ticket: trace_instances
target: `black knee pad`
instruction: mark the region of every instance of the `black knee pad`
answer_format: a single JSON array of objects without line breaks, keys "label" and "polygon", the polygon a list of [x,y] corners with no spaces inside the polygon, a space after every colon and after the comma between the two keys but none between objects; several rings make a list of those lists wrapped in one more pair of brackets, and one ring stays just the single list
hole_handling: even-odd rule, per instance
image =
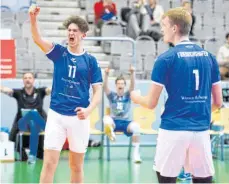
[{"label": "black knee pad", "polygon": [[193,176],[192,180],[194,184],[195,183],[212,183],[212,176],[207,177],[203,178]]},{"label": "black knee pad", "polygon": [[161,176],[159,172],[157,172],[158,182],[161,183],[176,183],[176,181],[177,177],[167,177]]}]

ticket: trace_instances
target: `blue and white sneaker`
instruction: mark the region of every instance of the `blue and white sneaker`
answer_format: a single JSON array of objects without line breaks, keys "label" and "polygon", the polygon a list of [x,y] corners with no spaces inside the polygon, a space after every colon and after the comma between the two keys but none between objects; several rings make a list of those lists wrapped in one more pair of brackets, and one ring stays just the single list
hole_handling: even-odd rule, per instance
[{"label": "blue and white sneaker", "polygon": [[29,164],[35,164],[36,162],[36,156],[30,155],[29,156],[27,162]]},{"label": "blue and white sneaker", "polygon": [[192,179],[192,177],[190,173],[181,173],[177,178],[182,181],[188,181]]}]

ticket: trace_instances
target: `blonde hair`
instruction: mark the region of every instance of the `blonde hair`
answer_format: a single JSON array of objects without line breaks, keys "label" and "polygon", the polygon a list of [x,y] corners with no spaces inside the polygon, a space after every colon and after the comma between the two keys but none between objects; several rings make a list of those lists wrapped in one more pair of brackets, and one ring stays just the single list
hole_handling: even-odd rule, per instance
[{"label": "blonde hair", "polygon": [[166,13],[165,12],[162,18],[168,17],[172,25],[177,25],[179,28],[180,35],[185,36],[183,35],[188,35],[190,31],[192,23],[192,17],[190,13],[187,10],[182,7],[179,7],[168,10]]}]

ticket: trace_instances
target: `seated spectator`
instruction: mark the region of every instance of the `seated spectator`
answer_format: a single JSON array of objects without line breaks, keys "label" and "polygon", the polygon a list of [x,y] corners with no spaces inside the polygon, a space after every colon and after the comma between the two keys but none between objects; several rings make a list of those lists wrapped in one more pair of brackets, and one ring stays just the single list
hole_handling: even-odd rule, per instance
[{"label": "seated spectator", "polygon": [[150,26],[147,32],[147,34],[151,37],[156,41],[158,41],[161,37],[161,30],[160,25],[161,19],[164,13],[164,10],[162,6],[157,3],[157,0],[149,0],[149,4],[147,6],[146,4],[146,9],[150,18]]},{"label": "seated spectator", "polygon": [[188,1],[183,1],[182,3],[182,7],[185,8],[189,13],[190,11],[190,13],[192,16],[192,23],[190,31],[190,36],[194,36],[193,30],[196,19],[196,18],[193,14],[192,6],[190,2]]},{"label": "seated spectator", "polygon": [[149,0],[149,4],[147,6],[146,4],[146,9],[150,17],[150,25],[153,26],[160,26],[161,19],[164,13],[164,10],[162,6],[158,4],[157,5],[157,0]]},{"label": "seated spectator", "polygon": [[149,0],[149,4],[148,5],[146,0],[138,0],[138,2],[134,4],[134,5],[132,9],[129,13],[128,23],[127,26],[127,35],[135,39],[140,35],[146,35],[150,36],[156,41],[157,41],[161,38],[160,31],[160,21],[162,16],[164,12],[162,6],[158,5],[156,0]]},{"label": "seated spectator", "polygon": [[133,158],[135,163],[140,163],[141,161],[139,150],[140,142],[140,125],[132,120],[131,117],[131,105],[130,92],[135,89],[134,88],[135,81],[134,76],[135,76],[133,67],[130,67],[131,78],[129,90],[125,92],[125,88],[126,82],[124,78],[122,77],[118,77],[115,82],[116,86],[116,92],[110,90],[108,86],[108,82],[109,68],[105,69],[104,89],[110,104],[110,114],[107,114],[103,119],[104,125],[104,129],[105,133],[111,141],[115,141],[115,136],[114,132],[119,131],[124,132],[125,135],[129,137],[129,136],[133,136],[133,143],[134,147]]},{"label": "seated spectator", "polygon": [[224,80],[228,80],[229,78],[229,33],[227,33],[226,36],[226,43],[220,47],[218,52],[217,55],[217,59],[219,63],[220,69],[221,79]]},{"label": "seated spectator", "polygon": [[94,6],[95,21],[96,29],[96,36],[100,36],[101,34],[101,28],[104,22],[106,21],[115,20],[117,19],[116,14],[117,16],[117,12],[115,3],[112,2],[112,0],[101,0],[97,2],[96,2]]},{"label": "seated spectator", "polygon": [[131,10],[128,14],[127,31],[127,35],[132,38],[135,39],[141,34],[142,34],[146,33],[150,25],[150,18],[145,7],[146,3],[146,0],[138,0],[137,2],[133,3],[133,6]]},{"label": "seated spectator", "polygon": [[[51,92],[50,88],[45,87],[43,88],[34,88],[34,75],[31,73],[26,73],[23,75],[23,79],[24,87],[21,89],[12,89],[5,87],[0,88],[1,92],[13,97],[17,100],[17,108],[18,110],[11,130],[9,140],[15,142],[16,140],[16,136],[19,130],[24,131],[30,131],[31,135],[30,136],[30,140],[26,139],[27,138],[23,139],[23,145],[24,147],[22,151],[22,160],[27,160],[28,158],[28,163],[35,163],[36,159],[36,156],[41,159],[43,159],[43,140],[39,140],[39,132],[45,129],[46,115],[45,111],[43,109],[43,101],[45,96],[50,94]],[[29,145],[30,149],[29,160],[24,148],[28,146]]]}]

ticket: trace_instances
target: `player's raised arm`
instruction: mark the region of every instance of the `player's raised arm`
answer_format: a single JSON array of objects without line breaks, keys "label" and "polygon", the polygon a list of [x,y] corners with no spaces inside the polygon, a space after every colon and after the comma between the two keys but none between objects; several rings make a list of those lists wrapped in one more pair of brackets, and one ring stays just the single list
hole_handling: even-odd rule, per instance
[{"label": "player's raised arm", "polygon": [[10,96],[12,96],[13,92],[13,89],[7,87],[1,86],[0,87],[0,92]]},{"label": "player's raised arm", "polygon": [[108,95],[110,94],[110,90],[108,86],[108,79],[110,68],[109,67],[105,69],[104,82],[104,90],[107,96]]},{"label": "player's raised arm", "polygon": [[135,86],[135,69],[131,64],[130,66],[130,70],[129,68],[130,74],[130,85],[129,90],[130,92],[134,90]]},{"label": "player's raised arm", "polygon": [[40,7],[36,6],[37,5],[32,5],[29,10],[30,24],[31,22],[31,29],[32,37],[35,43],[40,47],[42,51],[46,53],[50,51],[52,49],[53,45],[51,42],[47,41],[42,39],[38,29],[37,20],[37,15],[38,15],[40,11]]}]

